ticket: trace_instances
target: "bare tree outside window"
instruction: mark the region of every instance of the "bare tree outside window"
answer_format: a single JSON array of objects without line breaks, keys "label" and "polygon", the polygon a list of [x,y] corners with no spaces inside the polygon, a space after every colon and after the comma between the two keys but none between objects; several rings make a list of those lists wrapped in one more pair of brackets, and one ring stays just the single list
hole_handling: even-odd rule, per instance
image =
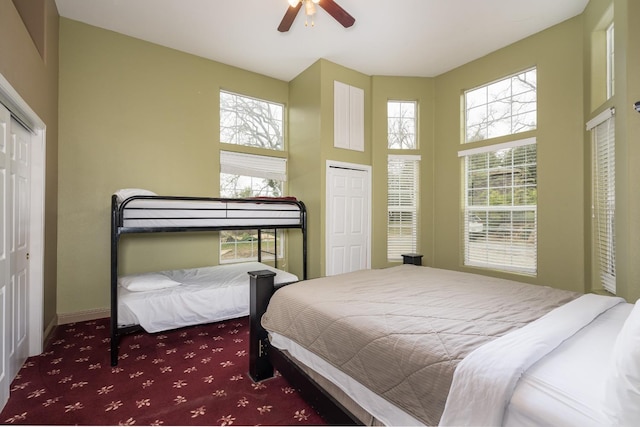
[{"label": "bare tree outside window", "polygon": [[481,87],[465,92],[465,142],[473,142],[533,130],[537,128],[537,74],[534,68]]},{"label": "bare tree outside window", "polygon": [[[220,141],[224,143],[282,151],[284,147],[284,105],[222,91],[220,91]],[[283,193],[283,181],[264,177],[264,172],[270,168],[271,162],[265,161],[272,156],[251,156],[253,160],[241,166],[245,174],[220,172],[220,195],[227,198],[268,197],[281,197]],[[257,230],[242,230],[240,231],[221,231],[220,236],[220,262],[234,262],[258,259]],[[275,236],[263,234],[262,243],[263,251],[274,253]],[[278,233],[278,257],[283,257],[284,233]],[[255,166],[259,170],[251,170]]]},{"label": "bare tree outside window", "polygon": [[260,100],[227,92],[220,91],[220,142],[282,151],[284,147],[284,105]]},{"label": "bare tree outside window", "polygon": [[388,125],[388,149],[416,149],[416,102],[408,101],[388,101],[387,107]]}]

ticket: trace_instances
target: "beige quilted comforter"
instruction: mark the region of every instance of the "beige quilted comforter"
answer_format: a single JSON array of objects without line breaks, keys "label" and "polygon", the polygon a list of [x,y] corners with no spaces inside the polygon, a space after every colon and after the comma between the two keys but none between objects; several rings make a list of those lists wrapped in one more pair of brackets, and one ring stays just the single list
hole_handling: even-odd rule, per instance
[{"label": "beige quilted comforter", "polygon": [[283,335],[321,357],[370,389],[428,425],[437,425],[443,411],[455,368],[459,361],[477,347],[524,325],[578,296],[572,292],[478,275],[410,265],[404,265],[385,269],[367,270],[301,282],[278,289],[261,321],[267,330]]}]

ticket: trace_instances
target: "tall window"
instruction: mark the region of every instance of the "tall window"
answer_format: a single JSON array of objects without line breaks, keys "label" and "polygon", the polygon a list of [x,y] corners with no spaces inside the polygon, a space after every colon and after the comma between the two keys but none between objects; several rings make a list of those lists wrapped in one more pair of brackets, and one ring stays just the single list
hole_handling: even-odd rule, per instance
[{"label": "tall window", "polygon": [[420,156],[414,155],[389,155],[388,162],[388,217],[387,240],[387,258],[391,261],[401,260],[401,254],[416,252],[417,244],[418,199],[419,189],[419,168]]},{"label": "tall window", "polygon": [[465,265],[529,274],[535,274],[537,269],[537,171],[535,140],[531,139],[463,152],[465,167],[465,195],[464,226],[465,246],[464,261]]},{"label": "tall window", "polygon": [[587,124],[587,130],[592,131],[592,224],[594,235],[595,256],[598,264],[601,285],[610,292],[616,294],[615,231],[615,119],[613,110],[609,109],[597,116]]},{"label": "tall window", "polygon": [[[286,179],[286,160],[281,158],[245,154],[222,151],[220,158],[220,196],[229,198],[264,197],[280,197],[283,193],[283,183]],[[252,261],[258,259],[257,230],[242,230],[240,231],[221,231],[220,236],[220,262]],[[263,251],[267,253],[274,253],[275,239],[273,235],[262,235]],[[279,232],[278,237],[277,249],[279,258],[283,257],[284,236]]]},{"label": "tall window", "polygon": [[612,23],[606,30],[606,51],[607,73],[607,99],[611,98],[615,92],[614,65],[614,24]]},{"label": "tall window", "polygon": [[[284,105],[223,91],[220,91],[220,141],[224,143],[282,151],[284,147]],[[278,197],[283,195],[283,184],[286,179],[286,160],[278,157],[245,154],[227,151],[220,151],[220,197],[239,198],[259,196]],[[241,231],[224,231],[220,233],[220,262],[231,262],[257,260],[257,230],[243,230]],[[263,235],[263,251],[274,253],[275,237]],[[284,238],[282,233],[278,234],[277,257],[283,257]]]},{"label": "tall window", "polygon": [[537,123],[537,96],[536,92],[537,82],[537,73],[535,68],[465,92],[465,142],[474,142],[536,129]]},{"label": "tall window", "polygon": [[227,92],[221,90],[220,95],[220,142],[276,150],[284,150],[284,109],[283,105]]},{"label": "tall window", "polygon": [[[498,144],[487,144],[477,148],[459,151],[459,156],[464,159],[464,183],[462,230],[464,242],[464,265],[533,275],[537,274],[537,151],[535,138],[514,139]],[[509,136],[537,129],[537,72],[534,68],[465,92],[465,142],[483,141],[492,138]]]},{"label": "tall window", "polygon": [[388,119],[388,149],[416,149],[416,102],[406,101],[388,101],[387,111]]}]

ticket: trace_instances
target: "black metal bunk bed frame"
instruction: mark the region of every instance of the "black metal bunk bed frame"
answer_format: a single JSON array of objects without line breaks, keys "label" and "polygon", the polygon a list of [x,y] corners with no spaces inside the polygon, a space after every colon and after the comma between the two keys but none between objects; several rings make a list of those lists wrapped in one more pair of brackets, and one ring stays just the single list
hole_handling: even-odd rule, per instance
[{"label": "black metal bunk bed frame", "polygon": [[[142,329],[138,324],[124,327],[118,327],[118,249],[120,237],[126,234],[173,232],[216,231],[229,230],[258,230],[258,263],[262,258],[262,230],[273,230],[276,236],[277,243],[277,229],[301,229],[302,233],[303,269],[303,280],[307,280],[307,217],[306,208],[303,202],[294,199],[264,198],[252,198],[242,199],[164,196],[137,195],[128,198],[120,203],[115,193],[112,197],[111,216],[111,315],[110,321],[111,337],[110,347],[111,351],[111,366],[116,366],[118,362],[119,337]],[[124,226],[125,217],[124,212],[130,202],[141,199],[147,199],[164,201],[203,202],[220,202],[224,204],[257,204],[296,205],[301,216],[296,224],[267,225],[263,224],[235,225],[229,226],[224,225],[168,226]],[[224,210],[225,218],[231,220],[246,219],[245,215],[241,217],[233,215],[239,208],[212,208],[192,208],[199,211],[198,220],[215,219],[220,221],[220,215],[209,217],[201,215],[203,211],[219,212]],[[171,218],[163,217],[164,220],[188,220],[193,218],[184,216],[184,211],[191,210],[180,207],[175,210],[183,215]],[[172,210],[166,207],[160,208],[155,207],[143,208],[135,207],[141,210]],[[276,269],[277,267],[277,255],[274,256]],[[277,245],[273,250],[277,254]],[[273,212],[278,209],[268,209]],[[142,217],[144,221],[150,218]],[[137,218],[128,217],[129,220]]]}]

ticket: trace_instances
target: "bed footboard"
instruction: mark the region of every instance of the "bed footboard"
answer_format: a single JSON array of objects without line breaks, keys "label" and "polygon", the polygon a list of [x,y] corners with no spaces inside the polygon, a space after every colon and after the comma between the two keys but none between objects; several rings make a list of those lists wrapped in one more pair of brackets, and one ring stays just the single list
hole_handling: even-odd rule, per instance
[{"label": "bed footboard", "polygon": [[268,336],[267,332],[261,325],[260,321],[267,308],[270,299],[274,291],[274,278],[276,274],[269,270],[249,271],[250,281],[250,338],[249,351],[250,361],[249,374],[253,381],[257,382],[274,376],[274,370],[267,353],[268,344]]},{"label": "bed footboard", "polygon": [[250,281],[250,314],[249,375],[254,382],[265,380],[274,376],[274,366],[291,384],[310,405],[331,425],[362,425],[361,421],[330,395],[316,382],[305,373],[286,355],[270,345],[267,331],[261,326],[261,319],[275,290],[274,281],[275,273],[269,270],[249,271]]}]

